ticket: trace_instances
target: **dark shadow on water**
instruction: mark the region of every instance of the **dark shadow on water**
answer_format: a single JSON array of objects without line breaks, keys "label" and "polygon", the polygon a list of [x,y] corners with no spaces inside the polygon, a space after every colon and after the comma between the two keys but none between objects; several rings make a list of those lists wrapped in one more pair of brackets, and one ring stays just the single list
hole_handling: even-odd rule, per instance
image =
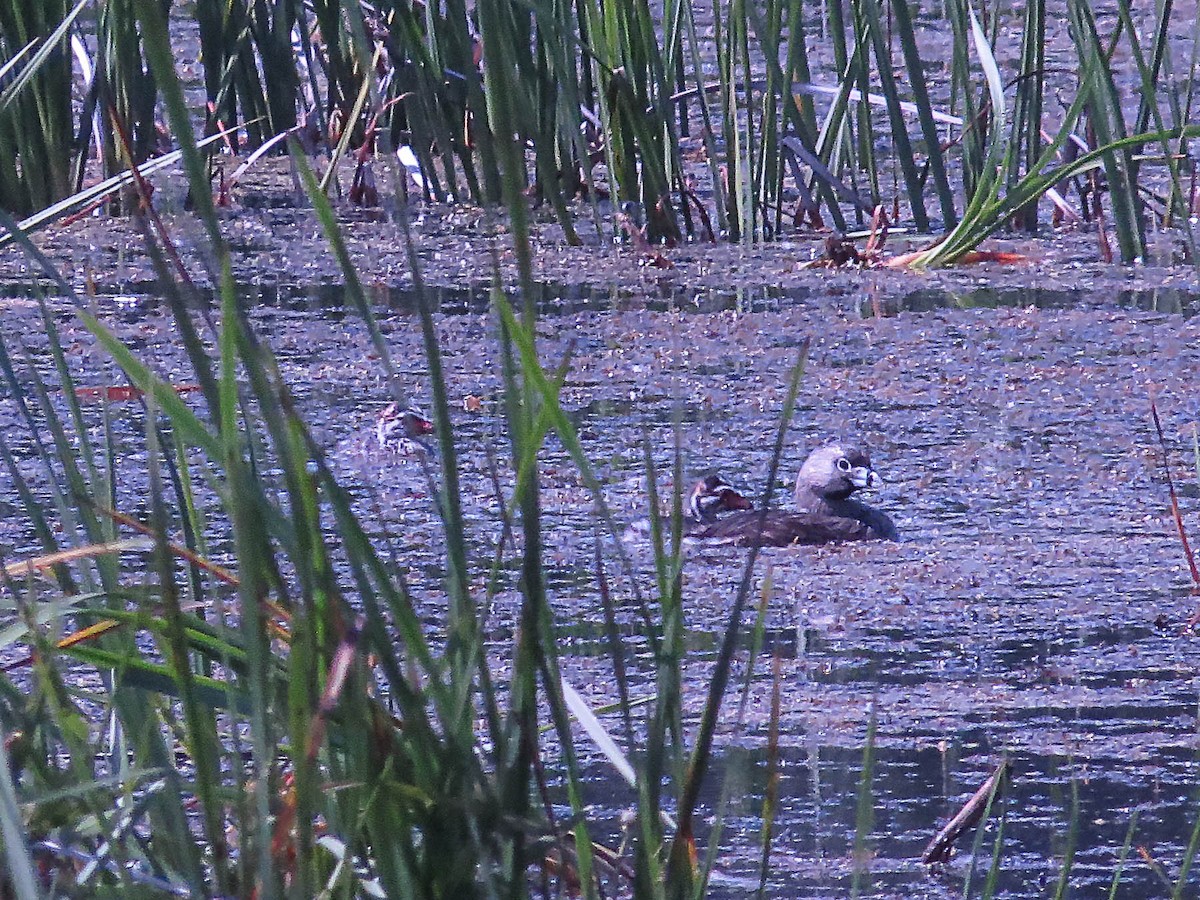
[{"label": "dark shadow on water", "polygon": [[[778,311],[800,303],[851,298],[862,317],[873,317],[951,309],[982,309],[1013,308],[1062,309],[1092,307],[1193,316],[1200,310],[1200,286],[1185,286],[1112,290],[1105,287],[1086,289],[986,286],[964,291],[936,288],[883,292],[873,299],[861,299],[863,292],[811,286],[740,288],[696,288],[668,282],[661,283],[655,293],[623,286],[611,287],[550,281],[535,283],[535,304],[543,315],[566,315],[587,312],[611,312],[637,309],[707,314],[729,311],[748,313]],[[310,284],[279,282],[238,284],[239,299],[248,307],[266,307],[298,312],[320,312],[335,319],[352,311],[343,284],[333,282]],[[426,287],[426,296],[442,314],[483,314],[489,309],[489,285],[485,281],[464,287]],[[419,295],[411,286],[366,285],[368,298],[378,313],[416,313]],[[128,285],[128,293],[97,298],[132,311],[159,305],[154,282]],[[0,297],[32,297],[29,282],[13,282],[0,285]],[[209,302],[216,302],[211,290],[201,292]],[[40,291],[52,293],[52,285],[43,285]],[[518,292],[509,296],[519,303]]]},{"label": "dark shadow on water", "polygon": [[[777,311],[798,303],[827,299],[831,294],[810,287],[743,289],[698,289],[664,284],[656,295],[647,296],[642,290],[540,281],[535,287],[538,312],[549,315],[638,309],[703,313],[733,311],[745,313]],[[1110,308],[1177,314],[1189,317],[1200,309],[1200,288],[1123,289],[1107,296],[1095,290],[983,287],[964,292],[926,288],[884,298],[877,306],[866,300],[859,305],[862,315],[869,316],[963,308],[1013,308],[1064,309],[1102,304]],[[248,304],[311,310],[335,310],[346,307],[345,291],[341,285],[278,285],[242,286],[242,296]],[[427,288],[427,294],[443,314],[486,313],[490,303],[487,285],[472,288]],[[413,288],[377,285],[368,288],[370,298],[380,311],[415,312],[418,298]]]},{"label": "dark shadow on water", "polygon": [[[1109,293],[1098,290],[1082,290],[1027,287],[982,287],[969,291],[950,291],[938,289],[923,289],[910,292],[897,299],[883,300],[879,311],[886,316],[904,312],[927,312],[950,308],[966,309],[1031,308],[1052,310],[1101,305],[1116,309],[1193,316],[1200,308],[1200,288],[1169,287],[1149,289],[1124,289]],[[864,303],[863,312],[868,315],[873,312],[872,304]]]}]

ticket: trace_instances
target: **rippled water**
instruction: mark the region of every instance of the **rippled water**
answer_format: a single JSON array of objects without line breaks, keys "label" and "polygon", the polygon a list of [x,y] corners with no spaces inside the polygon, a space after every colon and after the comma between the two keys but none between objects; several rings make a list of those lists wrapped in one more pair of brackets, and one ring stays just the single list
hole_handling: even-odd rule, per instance
[{"label": "rippled water", "polygon": [[[846,897],[853,879],[857,796],[871,708],[877,720],[871,787],[875,810],[862,896],[961,896],[971,837],[944,872],[930,874],[918,861],[925,844],[1006,753],[1015,765],[1004,836],[1002,896],[1033,897],[1052,893],[1070,826],[1071,792],[1079,792],[1073,895],[1102,896],[1136,810],[1135,843],[1175,874],[1197,819],[1197,645],[1185,622],[1197,607],[1171,520],[1148,403],[1156,395],[1187,520],[1196,532],[1200,511],[1191,443],[1200,415],[1200,322],[1196,294],[1180,291],[1093,298],[1063,292],[985,291],[953,296],[918,290],[869,302],[856,295],[825,297],[817,285],[800,295],[724,293],[644,298],[547,291],[538,340],[548,366],[573,353],[564,399],[620,524],[645,514],[644,438],[664,479],[678,438],[690,478],[716,468],[756,497],[761,493],[791,365],[805,337],[813,342],[776,499],[785,504],[792,475],[809,448],[842,434],[864,437],[887,484],[872,500],[897,519],[902,543],[766,550],[754,574],[754,597],[770,582],[766,653],[756,661],[746,724],[720,733],[716,769],[735,780],[717,893],[736,897],[755,887],[773,654],[782,670],[781,793],[768,885],[771,896]],[[363,325],[327,304],[274,295],[254,315],[375,535],[395,546],[433,628],[440,615],[436,519],[419,465],[381,456],[369,447],[370,422],[388,398]],[[597,706],[617,698],[591,559],[597,517],[572,465],[552,437],[543,467],[547,576],[562,630],[567,678]],[[507,452],[499,427],[501,380],[489,316],[473,294],[445,296],[439,321],[475,549],[486,560],[499,529],[485,451]],[[694,724],[746,558],[744,550],[696,547],[686,568],[688,721]],[[169,321],[157,307],[136,301],[113,315],[118,329],[165,372],[181,363]],[[410,394],[426,399],[419,328],[398,296],[381,324]],[[581,736],[597,819],[613,825],[635,799]],[[116,381],[79,329],[64,322],[64,343],[85,384]],[[637,649],[639,613],[607,537],[606,570],[613,579],[622,630]],[[1122,897],[1164,892],[1135,851],[1127,862]],[[513,629],[520,599],[510,583],[490,610],[490,626],[499,638]],[[654,674],[643,655],[628,659],[634,696],[651,692]],[[34,331],[30,311],[17,306],[5,315],[6,338]],[[628,544],[644,588],[652,585],[649,549]],[[8,515],[0,537],[7,557],[25,540]],[[120,462],[130,504],[139,459]],[[722,783],[714,776],[703,798],[711,811]]]}]

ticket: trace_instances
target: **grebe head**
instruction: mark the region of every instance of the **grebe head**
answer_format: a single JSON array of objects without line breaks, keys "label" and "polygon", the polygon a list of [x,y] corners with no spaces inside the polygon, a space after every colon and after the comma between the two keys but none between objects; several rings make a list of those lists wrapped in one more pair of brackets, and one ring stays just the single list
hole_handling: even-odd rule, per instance
[{"label": "grebe head", "polygon": [[797,478],[795,489],[796,504],[803,509],[814,495],[825,501],[845,500],[858,490],[880,487],[884,480],[873,470],[868,450],[851,445],[831,444],[814,450],[803,465]]},{"label": "grebe head", "polygon": [[752,509],[752,503],[718,474],[711,474],[696,482],[689,495],[688,506],[691,517],[698,522],[712,522],[721,512]]},{"label": "grebe head", "polygon": [[423,447],[420,437],[432,434],[434,430],[433,423],[418,410],[412,407],[402,410],[398,403],[390,402],[379,414],[376,425],[377,440],[381,448],[395,450],[403,449],[405,442]]}]

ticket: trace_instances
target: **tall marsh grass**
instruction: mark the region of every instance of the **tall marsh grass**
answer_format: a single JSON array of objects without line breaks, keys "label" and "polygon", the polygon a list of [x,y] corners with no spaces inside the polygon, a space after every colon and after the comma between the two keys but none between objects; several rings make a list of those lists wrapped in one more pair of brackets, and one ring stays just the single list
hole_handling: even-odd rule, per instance
[{"label": "tall marsh grass", "polygon": [[[1047,0],[1033,0],[1019,13],[954,1],[933,11],[893,0],[705,4],[668,0],[661,9],[596,0],[492,3],[330,0],[305,3],[199,0],[194,7],[201,71],[189,107],[209,133],[236,127],[221,143],[229,149],[264,147],[284,134],[302,134],[307,149],[337,156],[358,149],[360,171],[381,158],[394,176],[385,192],[404,195],[407,186],[429,199],[501,204],[508,149],[516,136],[520,187],[547,204],[571,243],[585,218],[607,239],[621,239],[636,227],[653,243],[690,239],[767,240],[805,223],[864,226],[874,209],[886,210],[889,224],[937,234],[962,224],[974,243],[1009,224],[1032,229],[1052,205],[1054,220],[1092,220],[1115,235],[1117,254],[1125,263],[1147,258],[1146,231],[1152,221],[1179,232],[1192,258],[1192,237],[1184,225],[1198,201],[1189,175],[1197,40],[1170,47],[1172,3],[1135,16],[1129,3],[1100,19],[1089,0],[1064,0],[1047,15]],[[149,70],[144,34],[167,7],[152,0],[81,0],[77,6],[6,0],[0,3],[0,85],[21,86],[0,96],[0,208],[22,218],[157,152],[163,96]],[[1048,22],[1067,17],[1073,43],[1047,58]],[[951,35],[945,63],[929,59],[924,35],[932,30]],[[1133,59],[1137,84],[1118,83],[1111,60]],[[182,27],[166,37],[174,56],[190,54]],[[997,96],[985,58],[996,57],[1004,77]],[[89,165],[94,127],[99,127],[102,166]],[[1071,108],[1065,117],[1047,109],[1047,96]],[[945,263],[962,254],[941,251],[923,261]],[[375,202],[373,191],[350,192],[357,202]],[[1072,167],[1080,154],[1097,160],[1094,166]]]},{"label": "tall marsh grass", "polygon": [[[0,823],[4,836],[6,888],[25,898],[60,892],[130,892],[183,896],[525,896],[540,884],[586,895],[696,896],[710,876],[694,864],[695,818],[750,590],[751,560],[719,655],[698,738],[690,743],[681,721],[683,674],[679,479],[669,522],[653,506],[657,579],[649,591],[634,587],[657,670],[657,692],[648,705],[624,695],[622,720],[644,719],[646,731],[625,730],[638,806],[629,860],[597,842],[575,744],[579,720],[624,771],[630,765],[561,676],[557,635],[544,582],[538,460],[550,431],[567,447],[596,503],[598,531],[617,533],[598,481],[558,400],[564,372],[545,369],[534,340],[533,306],[514,311],[499,291],[494,295],[495,335],[504,365],[504,417],[516,487],[496,501],[506,514],[494,558],[474,558],[460,495],[456,447],[431,309],[420,308],[439,453],[436,497],[441,526],[444,613],[433,628],[401,573],[372,541],[304,421],[276,360],[235,299],[230,264],[162,18],[148,15],[140,32],[206,228],[221,307],[199,314],[167,233],[150,226],[151,197],[141,194],[139,218],[200,402],[191,404],[124,345],[10,220],[7,227],[74,305],[74,315],[130,382],[120,395],[142,402],[136,484],[117,484],[129,438],[84,412],[49,304],[42,306],[50,373],[0,343],[4,389],[22,417],[26,433],[0,436],[0,456],[41,553],[4,562],[4,650],[12,665],[0,678]],[[297,168],[389,376],[389,355],[317,178],[295,146]],[[512,563],[520,574],[521,612],[510,643],[493,637],[483,621],[499,567]],[[496,149],[513,222],[521,222],[521,169],[513,142]],[[798,364],[780,427],[775,465],[800,381]],[[618,671],[630,651],[616,638],[611,651]],[[130,491],[145,499],[137,511],[117,507]]]}]

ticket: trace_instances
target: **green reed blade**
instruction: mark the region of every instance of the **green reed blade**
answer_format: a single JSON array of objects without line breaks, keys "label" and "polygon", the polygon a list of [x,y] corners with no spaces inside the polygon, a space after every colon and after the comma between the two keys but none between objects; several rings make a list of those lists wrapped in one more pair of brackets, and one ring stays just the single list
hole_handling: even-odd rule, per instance
[{"label": "green reed blade", "polygon": [[[940,143],[940,139],[926,82],[925,74],[907,0],[892,0],[890,8],[895,18],[896,34],[900,42],[913,101],[916,107],[929,166],[940,206],[944,229],[951,229],[957,222],[953,193],[949,183]],[[898,146],[897,153],[903,154],[903,148]]]},{"label": "green reed blade", "polygon": [[7,876],[11,879],[14,896],[26,900],[35,900],[43,895],[39,887],[41,880],[35,868],[28,844],[29,833],[19,807],[20,802],[12,774],[14,770],[8,751],[10,736],[5,729],[0,729],[0,833],[3,837]]},{"label": "green reed blade", "polygon": [[1138,820],[1139,810],[1135,808],[1131,813],[1130,821],[1122,847],[1118,857],[1116,866],[1113,872],[1113,877],[1108,895],[1106,900],[1116,900],[1121,879],[1136,830]]},{"label": "green reed blade", "polygon": [[[686,896],[693,891],[693,874],[690,859],[690,847],[693,837],[693,823],[701,788],[710,764],[715,731],[740,634],[742,614],[749,595],[752,575],[760,547],[755,546],[750,550],[711,678],[705,704],[678,803],[678,827],[671,843],[667,876],[669,891],[679,896]],[[760,505],[760,528],[768,509],[771,489],[775,482],[807,357],[809,344],[806,339],[799,352],[797,361],[792,369],[774,445],[765,488]]]},{"label": "green reed blade", "polygon": [[853,872],[850,896],[856,899],[865,886],[870,888],[869,847],[870,837],[875,825],[874,802],[872,787],[876,757],[877,714],[878,698],[873,696],[869,710],[866,739],[863,747],[862,764],[857,797],[853,859]]},{"label": "green reed blade", "polygon": [[1200,849],[1200,819],[1198,819],[1191,834],[1181,862],[1178,875],[1172,890],[1172,900],[1180,900],[1185,894],[1188,881],[1188,876],[1195,861],[1197,853]]},{"label": "green reed blade", "polygon": [[963,191],[968,203],[973,199],[980,179],[986,175],[987,135],[990,108],[984,99],[977,103],[974,93],[975,82],[970,65],[970,48],[974,46],[978,55],[978,45],[974,38],[971,20],[974,14],[968,0],[947,0],[947,19],[951,27],[953,52],[949,63],[950,73],[950,112],[959,111],[964,123],[962,142]]},{"label": "green reed blade", "polygon": [[[62,294],[69,296],[74,294],[73,290],[53,265],[46,261],[39,251],[30,253],[32,246],[17,236],[22,232],[29,234],[35,233],[87,205],[112,194],[134,182],[136,177],[132,172],[126,171],[76,193],[48,206],[17,223],[5,211],[0,208],[0,227],[4,227],[4,233],[0,235],[0,249],[12,241],[18,241],[63,289]],[[155,159],[138,168],[139,173],[144,177],[177,164],[184,156],[183,150],[177,150]],[[232,128],[205,139],[197,144],[197,148],[209,147],[231,133]]]},{"label": "green reed blade", "polygon": [[[78,17],[88,4],[88,0],[80,0],[61,19],[54,29],[42,39],[34,39],[25,48],[38,47],[0,92],[0,113],[4,112],[14,101],[35,79],[39,71],[46,67],[54,55],[62,55],[62,45]],[[0,79],[8,74],[9,64],[6,64],[0,71]],[[15,57],[10,63],[15,63],[19,57]]]},{"label": "green reed blade", "polygon": [[231,887],[228,866],[228,851],[218,798],[222,755],[215,717],[201,706],[186,637],[185,622],[176,581],[174,556],[167,544],[169,518],[164,500],[160,466],[160,448],[155,420],[155,409],[151,403],[146,410],[146,435],[149,454],[148,464],[151,504],[151,526],[154,531],[153,567],[157,573],[159,593],[164,613],[164,655],[177,687],[186,726],[188,754],[195,766],[194,782],[206,843],[213,853],[215,882],[219,890],[228,891]]},{"label": "green reed blade", "polygon": [[[1159,27],[1156,34],[1152,61],[1147,64],[1133,20],[1128,0],[1118,0],[1118,15],[1125,28],[1133,58],[1141,81],[1141,94],[1134,132],[1146,131],[1152,116],[1156,131],[1165,135],[1159,143],[1170,175],[1170,191],[1166,203],[1165,223],[1169,223],[1178,215],[1187,216],[1186,194],[1182,182],[1179,164],[1172,151],[1159,105],[1156,87],[1160,68],[1164,59],[1166,38],[1165,23],[1172,6],[1172,0],[1165,0]],[[1178,117],[1179,109],[1176,90],[1169,84],[1166,89],[1174,115],[1172,125],[1182,124],[1183,120]],[[1184,238],[1193,259],[1197,254],[1193,228],[1183,228]]]},{"label": "green reed blade", "polygon": [[[1002,857],[1007,819],[1007,807],[1002,812],[996,827],[996,832],[992,848],[992,855],[980,900],[992,900],[997,896],[999,889],[999,880],[1002,873]],[[990,815],[990,809],[997,792],[1002,789],[1003,779],[998,779],[996,791],[988,801],[988,805],[984,813],[984,822]],[[979,828],[977,839],[982,839],[983,829]]]},{"label": "green reed blade", "polygon": [[779,804],[780,763],[779,756],[779,725],[781,717],[781,657],[777,652],[774,657],[771,703],[768,725],[767,754],[767,784],[764,794],[760,843],[759,883],[757,897],[761,899],[765,897],[775,819]]},{"label": "green reed blade", "polygon": [[1093,12],[1085,0],[1068,0],[1068,13],[1073,26],[1071,30],[1081,62],[1080,94],[1087,98],[1090,126],[1094,129],[1098,146],[1109,148],[1103,155],[1118,242],[1122,259],[1126,264],[1146,257],[1146,248],[1141,199],[1137,189],[1137,168],[1132,156],[1132,149],[1117,144],[1128,136],[1120,99],[1108,62],[1108,55],[1102,47]]},{"label": "green reed blade", "polygon": [[1070,878],[1074,863],[1078,840],[1080,823],[1080,799],[1078,778],[1072,776],[1070,780],[1071,788],[1071,803],[1068,813],[1068,825],[1066,839],[1059,878],[1053,896],[1055,900],[1064,900],[1068,895],[1070,888]]},{"label": "green reed blade", "polygon": [[[1017,82],[1009,142],[1013,150],[1007,177],[1007,190],[1012,191],[1021,177],[1021,168],[1027,173],[1032,172],[1041,148],[1041,125],[1045,84],[1045,51],[1043,38],[1046,20],[1046,0],[1029,0],[1026,4],[1020,56],[1020,76]],[[1036,233],[1038,224],[1037,203],[1037,199],[1015,213],[1014,226]]]},{"label": "green reed blade", "polygon": [[[877,72],[882,93],[885,98],[891,127],[891,138],[895,148],[895,156],[902,171],[911,212],[916,228],[920,231],[929,231],[929,221],[925,207],[923,186],[917,169],[915,157],[908,135],[897,84],[878,0],[858,0],[861,14],[870,37],[878,67]],[[928,125],[934,135],[932,116],[927,96],[924,116],[921,127]],[[931,157],[937,154],[936,143],[928,149]],[[909,70],[910,78],[919,73]],[[916,93],[917,102],[920,107],[920,94]],[[867,104],[860,104],[860,109],[867,109]],[[863,86],[862,90],[865,97],[867,90]],[[927,140],[931,132],[926,132]]]}]

